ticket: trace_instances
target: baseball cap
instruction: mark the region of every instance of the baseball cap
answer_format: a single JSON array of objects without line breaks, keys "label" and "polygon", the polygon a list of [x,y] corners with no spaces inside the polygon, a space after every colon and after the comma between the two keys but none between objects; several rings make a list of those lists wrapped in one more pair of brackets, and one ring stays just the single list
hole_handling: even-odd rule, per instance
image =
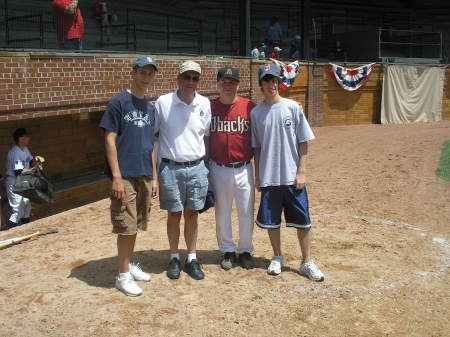
[{"label": "baseball cap", "polygon": [[197,212],[201,213],[205,212],[207,210],[212,207],[214,207],[215,203],[215,197],[213,191],[209,190],[208,190],[206,195],[204,207],[200,210]]},{"label": "baseball cap", "polygon": [[185,61],[185,62],[181,64],[179,72],[179,74],[181,74],[188,71],[193,71],[199,73],[197,74],[201,74],[201,68],[199,64],[193,61]]},{"label": "baseball cap", "polygon": [[32,135],[24,128],[18,128],[14,131],[13,136],[14,137],[12,138],[17,139],[26,135]]},{"label": "baseball cap", "polygon": [[259,69],[258,74],[259,80],[261,80],[266,76],[271,75],[276,77],[281,78],[281,67],[276,64],[272,64],[265,64],[260,66]]},{"label": "baseball cap", "polygon": [[239,82],[239,72],[237,68],[227,66],[218,70],[217,77],[217,81],[218,81],[223,78],[230,78]]},{"label": "baseball cap", "polygon": [[158,71],[157,65],[156,64],[151,57],[145,56],[140,56],[134,61],[133,65],[133,69],[139,68],[150,65],[157,71]]},{"label": "baseball cap", "polygon": [[275,48],[274,46],[274,51],[277,52],[281,52],[282,50],[280,47],[276,46]]}]

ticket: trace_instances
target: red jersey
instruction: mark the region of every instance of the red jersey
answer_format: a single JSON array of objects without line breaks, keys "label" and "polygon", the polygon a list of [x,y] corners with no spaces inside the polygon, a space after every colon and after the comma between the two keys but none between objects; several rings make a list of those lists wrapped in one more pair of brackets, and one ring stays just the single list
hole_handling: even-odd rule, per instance
[{"label": "red jersey", "polygon": [[222,103],[217,99],[211,101],[211,122],[209,138],[210,152],[210,158],[217,163],[222,164],[227,164],[248,161],[252,158],[253,152],[251,144],[250,112],[256,104],[249,99],[238,96],[236,102],[230,105],[226,105]]},{"label": "red jersey", "polygon": [[79,39],[83,38],[84,34],[84,24],[80,9],[78,8],[76,9],[75,14],[69,14],[63,11],[71,4],[73,0],[53,0],[57,33],[58,42],[62,44],[65,40],[72,39]]}]

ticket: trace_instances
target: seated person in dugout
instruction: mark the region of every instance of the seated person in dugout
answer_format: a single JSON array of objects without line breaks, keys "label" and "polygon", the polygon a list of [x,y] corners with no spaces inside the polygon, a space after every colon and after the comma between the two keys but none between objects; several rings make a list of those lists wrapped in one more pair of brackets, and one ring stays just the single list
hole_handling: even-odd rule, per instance
[{"label": "seated person in dugout", "polygon": [[324,281],[324,275],[311,259],[311,225],[308,206],[308,199],[306,185],[306,161],[308,153],[308,142],[315,138],[301,107],[297,102],[280,96],[278,91],[281,80],[281,68],[275,64],[266,64],[260,66],[258,74],[260,87],[265,100],[252,109],[251,114],[252,145],[255,152],[255,185],[261,193],[261,199],[256,223],[259,227],[267,230],[274,254],[267,271],[271,275],[277,275],[281,273],[284,261],[281,250],[280,227],[282,210],[284,213],[287,227],[296,228],[303,259],[300,264],[299,273],[314,281]]},{"label": "seated person in dugout", "polygon": [[111,220],[113,227],[113,233],[117,234],[118,265],[119,269],[116,279],[116,288],[129,296],[137,296],[142,294],[142,290],[135,281],[150,281],[150,275],[142,271],[138,264],[131,263],[138,229],[147,230],[150,209],[151,199],[156,198],[158,193],[156,161],[153,149],[154,145],[155,109],[144,96],[153,81],[157,68],[156,63],[149,57],[140,56],[133,63],[131,90],[124,91],[114,96],[109,102],[105,113],[100,123],[100,127],[105,130],[105,142],[107,162],[105,173],[111,178]]},{"label": "seated person in dugout", "polygon": [[43,169],[44,158],[37,156],[33,158],[28,148],[30,141],[30,135],[25,128],[17,128],[13,134],[15,145],[9,150],[6,165],[6,190],[11,211],[8,221],[4,229],[12,228],[17,226],[21,223],[24,224],[29,222],[31,213],[31,202],[29,199],[14,193],[13,193],[12,189],[18,175],[22,173],[28,172],[35,168]]},{"label": "seated person in dugout", "polygon": [[184,271],[195,280],[200,280],[204,278],[204,274],[197,259],[196,250],[198,227],[198,213],[204,206],[208,188],[208,170],[204,164],[205,148],[204,139],[209,133],[211,118],[210,103],[208,99],[196,92],[202,72],[199,64],[192,61],[186,61],[180,67],[177,78],[178,90],[159,97],[156,103],[156,119],[155,132],[159,132],[159,156],[161,160],[159,168],[160,198],[160,208],[167,211],[167,231],[170,249],[170,259],[167,269],[167,276],[171,279],[178,279],[181,274],[181,265],[179,251],[180,222],[183,214],[184,217],[184,235],[188,252],[184,267]]},{"label": "seated person in dugout", "polygon": [[[251,254],[253,250],[254,204],[255,194],[254,190],[253,167],[251,163],[253,152],[251,145],[250,111],[256,104],[249,99],[238,96],[237,92],[239,87],[239,74],[238,69],[231,67],[220,68],[217,74],[217,88],[219,92],[219,98],[211,101],[211,122],[210,133],[206,141],[210,163],[210,181],[214,190],[215,204],[216,236],[219,248],[223,255],[221,266],[225,271],[231,269],[237,261],[236,253],[239,253],[239,264],[246,269],[250,269],[254,267]],[[237,245],[233,242],[231,217],[233,200],[236,205],[239,224],[239,241]]]}]

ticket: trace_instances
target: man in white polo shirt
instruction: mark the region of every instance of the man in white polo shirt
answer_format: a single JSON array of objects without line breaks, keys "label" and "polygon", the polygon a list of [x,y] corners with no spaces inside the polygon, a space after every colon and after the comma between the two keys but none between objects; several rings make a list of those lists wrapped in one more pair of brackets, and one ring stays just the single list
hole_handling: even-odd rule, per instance
[{"label": "man in white polo shirt", "polygon": [[184,235],[188,252],[184,269],[193,279],[200,280],[205,278],[196,256],[197,227],[198,211],[202,209],[204,205],[208,187],[208,170],[205,166],[203,159],[205,152],[204,137],[209,135],[211,116],[209,100],[196,92],[201,74],[201,67],[197,62],[187,61],[181,65],[177,79],[178,89],[173,92],[159,97],[156,103],[157,114],[156,118],[155,133],[159,133],[159,156],[161,160],[159,171],[160,195],[160,208],[168,211],[167,230],[171,256],[167,271],[167,276],[172,279],[179,279],[181,270],[180,256],[178,250],[181,216],[184,215]]}]

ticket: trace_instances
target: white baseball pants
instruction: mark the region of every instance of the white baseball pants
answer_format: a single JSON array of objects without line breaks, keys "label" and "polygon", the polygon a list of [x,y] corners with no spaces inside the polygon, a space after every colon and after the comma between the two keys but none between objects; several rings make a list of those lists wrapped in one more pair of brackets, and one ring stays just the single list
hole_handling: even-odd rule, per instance
[{"label": "white baseball pants", "polygon": [[[215,199],[215,208],[216,230],[218,245],[221,252],[235,252],[239,253],[246,252],[252,253],[253,249],[254,208],[255,194],[254,187],[253,168],[251,163],[238,168],[234,168],[222,167],[211,161],[210,168],[210,181],[213,187]],[[239,228],[239,239],[237,248],[233,240],[231,219],[233,199],[235,202],[238,216]]]},{"label": "white baseball pants", "polygon": [[11,208],[11,215],[9,219],[12,222],[18,224],[22,218],[29,218],[31,214],[31,203],[29,199],[21,196],[12,192],[12,186],[14,185],[16,178],[8,176],[6,180],[6,185],[7,193],[9,204]]}]

